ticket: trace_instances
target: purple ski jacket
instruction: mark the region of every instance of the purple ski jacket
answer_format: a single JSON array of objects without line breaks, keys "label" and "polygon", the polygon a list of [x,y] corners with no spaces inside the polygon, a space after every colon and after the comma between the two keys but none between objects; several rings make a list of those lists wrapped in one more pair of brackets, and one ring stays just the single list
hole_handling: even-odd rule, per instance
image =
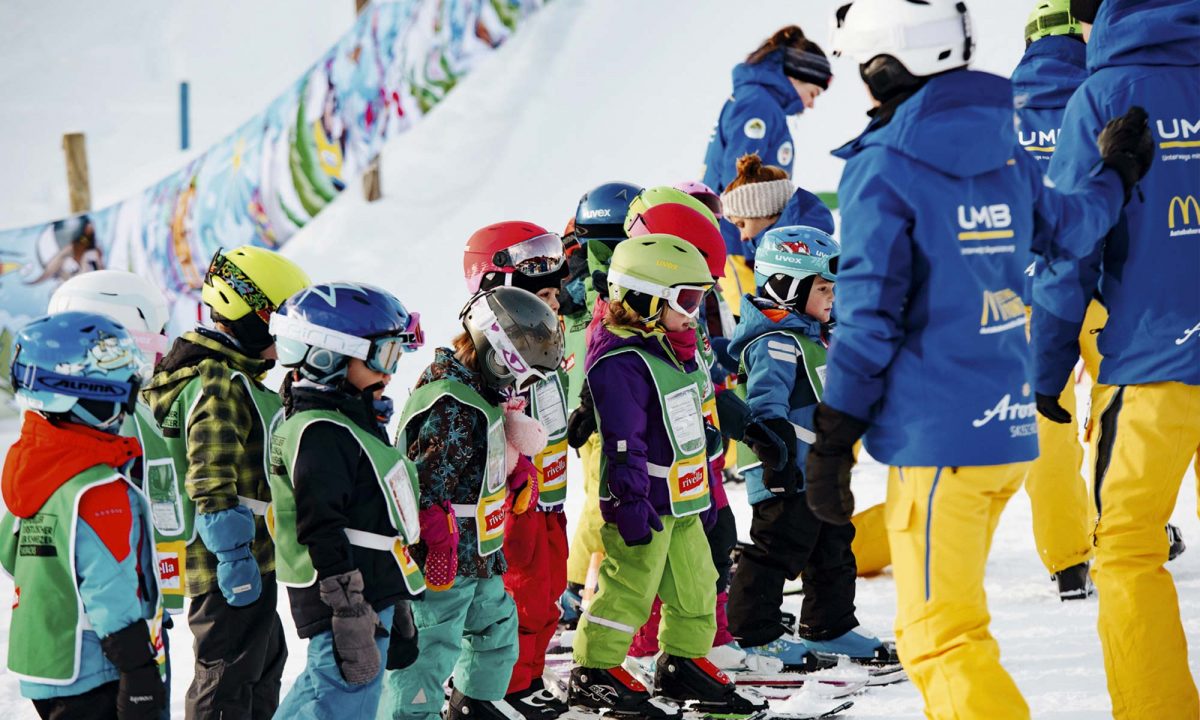
[{"label": "purple ski jacket", "polygon": [[[633,353],[626,353],[600,360],[605,353],[621,347],[635,346],[669,362],[674,358],[662,332],[643,334],[635,331],[628,337],[617,336],[604,324],[599,324],[588,340],[586,365],[587,379],[600,423],[602,451],[608,459],[610,500],[601,500],[601,513],[606,522],[616,522],[617,505],[641,498],[647,498],[660,516],[671,516],[669,489],[663,480],[652,478],[646,473],[646,462],[671,466],[673,458],[670,440],[662,420],[662,411],[654,382],[644,361]],[[617,442],[626,441],[627,457],[624,469],[616,468]],[[695,360],[683,364],[686,371],[694,371],[697,367]]]}]

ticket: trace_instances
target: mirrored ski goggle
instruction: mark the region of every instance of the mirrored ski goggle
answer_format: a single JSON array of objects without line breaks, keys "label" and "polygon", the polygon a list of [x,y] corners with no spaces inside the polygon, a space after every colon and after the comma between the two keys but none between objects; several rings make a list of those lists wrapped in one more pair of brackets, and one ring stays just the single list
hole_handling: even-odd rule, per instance
[{"label": "mirrored ski goggle", "polygon": [[371,339],[371,345],[364,363],[374,371],[390,375],[395,373],[402,355],[407,352],[412,352],[424,345],[424,336],[419,321],[419,313],[414,313],[410,316],[408,325],[404,333]]},{"label": "mirrored ski goggle", "polygon": [[539,276],[555,272],[562,267],[564,260],[564,249],[561,237],[553,233],[547,233],[527,240],[495,253],[492,261],[497,267],[504,268],[512,267],[518,272],[528,276]]},{"label": "mirrored ski goggle", "polygon": [[713,285],[690,285],[684,284],[667,287],[610,270],[609,275],[610,283],[614,283],[620,287],[664,299],[670,307],[676,311],[689,317],[696,317],[703,305],[704,298]]},{"label": "mirrored ski goggle", "polygon": [[419,313],[410,314],[405,331],[369,339],[358,337],[313,324],[303,319],[275,313],[271,317],[269,331],[275,338],[293,340],[304,344],[362,360],[372,370],[386,374],[394,374],[401,356],[406,352],[412,352],[424,345],[424,336],[420,324]]}]

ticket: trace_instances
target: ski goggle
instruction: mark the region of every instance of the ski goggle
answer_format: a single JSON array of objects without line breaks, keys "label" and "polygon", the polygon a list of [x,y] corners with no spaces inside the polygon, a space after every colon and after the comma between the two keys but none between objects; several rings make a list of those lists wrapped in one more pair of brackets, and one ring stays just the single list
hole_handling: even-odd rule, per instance
[{"label": "ski goggle", "polygon": [[33,392],[42,392],[73,397],[83,400],[105,401],[120,404],[128,412],[134,408],[140,387],[140,380],[136,374],[128,381],[119,381],[96,377],[77,376],[61,374],[47,369],[14,361],[11,370],[11,384],[14,389],[21,389]]},{"label": "ski goggle", "polygon": [[691,285],[683,284],[666,287],[610,270],[608,275],[610,284],[666,300],[668,305],[675,311],[692,318],[698,315],[706,295],[713,285]]},{"label": "ski goggle", "polygon": [[564,249],[561,237],[553,233],[547,233],[532,238],[495,253],[492,259],[496,266],[502,268],[510,267],[525,275],[538,276],[555,272],[562,267],[564,260]]},{"label": "ski goggle", "polygon": [[277,307],[254,281],[243,271],[218,249],[211,260],[205,281],[205,285],[211,285],[211,278],[216,277],[226,282],[263,322],[269,324],[271,316]]},{"label": "ski goggle", "polygon": [[405,331],[397,334],[374,338],[370,340],[371,345],[364,361],[368,368],[381,373],[391,375],[395,373],[402,354],[415,351],[424,344],[424,337],[419,320],[419,313],[414,313],[409,316],[409,321]]},{"label": "ski goggle", "polygon": [[164,334],[133,330],[129,330],[137,346],[147,360],[154,364],[166,354],[168,347],[168,337]]},{"label": "ski goggle", "polygon": [[405,331],[372,338],[362,338],[319,326],[302,319],[276,313],[271,315],[269,331],[275,338],[292,340],[314,347],[362,360],[371,370],[385,374],[395,374],[401,355],[418,350],[424,343],[424,336],[420,324],[419,313],[410,313]]}]

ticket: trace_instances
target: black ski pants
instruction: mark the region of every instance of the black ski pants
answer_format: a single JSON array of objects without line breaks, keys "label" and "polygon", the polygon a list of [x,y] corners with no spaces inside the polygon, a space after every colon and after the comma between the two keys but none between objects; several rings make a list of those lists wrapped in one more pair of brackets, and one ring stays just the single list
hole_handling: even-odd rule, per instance
[{"label": "black ski pants", "polygon": [[768,499],[753,506],[753,516],[750,533],[752,544],[743,551],[733,576],[728,607],[730,630],[743,646],[754,647],[772,642],[787,631],[781,619],[784,581],[803,575],[804,597],[798,630],[799,636],[814,640],[826,640],[838,637],[858,625],[854,607],[856,567],[851,545],[855,532],[852,523],[841,526],[825,523],[816,518],[808,506],[803,492],[791,496]]}]

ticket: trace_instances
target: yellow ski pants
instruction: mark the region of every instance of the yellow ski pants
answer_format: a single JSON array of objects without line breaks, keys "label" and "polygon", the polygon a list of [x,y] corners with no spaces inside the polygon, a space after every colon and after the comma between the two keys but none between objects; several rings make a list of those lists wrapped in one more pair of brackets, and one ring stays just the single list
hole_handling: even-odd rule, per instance
[{"label": "yellow ski pants", "polygon": [[984,588],[984,572],[993,537],[1002,509],[1024,481],[1030,463],[955,468],[915,467],[892,467],[889,472],[886,518],[897,595],[896,634],[898,656],[924,699],[926,716],[934,720],[1028,720],[1030,711],[1014,682],[1001,665],[999,647],[988,628],[990,620]]},{"label": "yellow ski pants", "polygon": [[593,434],[580,449],[580,454],[584,477],[584,502],[582,510],[576,522],[576,528],[569,547],[567,581],[580,585],[585,584],[591,557],[595,551],[604,551],[600,530],[604,524],[599,505],[600,459],[600,436],[598,432]]},{"label": "yellow ski pants", "polygon": [[1169,553],[1162,531],[1173,512],[1185,472],[1200,448],[1200,386],[1165,382],[1130,386],[1097,386],[1093,398],[1092,456],[1095,462],[1093,485],[1099,514],[1095,530],[1095,559],[1092,576],[1099,593],[1099,631],[1114,719],[1200,718],[1197,687],[1189,671],[1186,638],[1182,627],[1174,579],[1164,567]]}]

